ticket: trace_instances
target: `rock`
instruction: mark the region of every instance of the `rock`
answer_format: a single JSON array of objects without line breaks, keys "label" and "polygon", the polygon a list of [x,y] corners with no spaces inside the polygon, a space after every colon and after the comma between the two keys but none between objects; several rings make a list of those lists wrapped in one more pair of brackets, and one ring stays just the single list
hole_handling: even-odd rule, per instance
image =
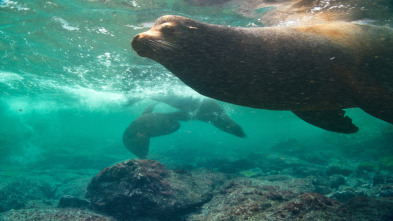
[{"label": "rock", "polygon": [[383,170],[393,171],[393,156],[387,156],[385,157],[384,157],[380,159],[379,160],[379,167],[382,171]]},{"label": "rock", "polygon": [[378,167],[378,165],[372,162],[362,162],[358,164],[357,170],[360,171],[373,172],[377,171]]},{"label": "rock", "polygon": [[314,193],[307,193],[302,195],[291,201],[277,210],[272,210],[272,215],[278,218],[276,219],[289,220],[328,220],[327,212],[334,210],[336,206],[340,204],[338,201],[329,198],[320,194]]},{"label": "rock", "polygon": [[89,184],[86,197],[91,201],[92,205],[96,210],[110,214],[122,220],[132,220],[146,218],[175,220],[185,212],[191,211],[209,201],[213,196],[214,189],[224,181],[226,177],[218,172],[214,174],[207,171],[197,171],[176,173],[172,171],[168,171],[165,166],[156,161],[150,160],[129,160],[105,169],[94,177]]},{"label": "rock", "polygon": [[378,197],[376,198],[383,197],[393,197],[393,184],[389,183],[390,184],[382,184],[371,187],[373,188],[369,191],[366,191],[370,193],[369,197]]},{"label": "rock", "polygon": [[41,207],[47,207],[51,206],[55,201],[55,189],[50,183],[43,180],[37,179],[31,179],[24,177],[16,177],[14,178],[10,178],[4,182],[0,183],[0,212],[9,211],[7,210],[16,209],[30,208]]},{"label": "rock", "polygon": [[254,162],[252,160],[246,159],[232,160],[218,159],[212,158],[214,159],[206,159],[201,162],[199,162],[198,167],[202,167],[206,168],[213,169],[216,171],[226,173],[236,173],[240,171],[247,170],[254,168],[255,168]]},{"label": "rock", "polygon": [[77,198],[72,196],[66,195],[68,196],[65,196],[61,197],[59,203],[57,207],[60,208],[71,208],[88,209],[90,206],[90,202],[86,200]]},{"label": "rock", "polygon": [[363,197],[357,197],[352,199],[342,206],[336,209],[335,213],[338,220],[366,220],[368,221],[393,220],[393,201],[391,198],[379,199]]},{"label": "rock", "polygon": [[315,186],[314,191],[314,192],[324,195],[331,193],[332,191],[331,189],[325,186]]},{"label": "rock", "polygon": [[6,212],[0,214],[0,221],[20,221],[25,220],[54,221],[52,220],[61,221],[70,221],[68,220],[77,221],[117,221],[111,217],[98,214],[86,210],[68,209],[24,209],[20,210],[14,210]]},{"label": "rock", "polygon": [[290,174],[296,177],[301,178],[309,176],[316,176],[320,174],[321,174],[322,171],[318,168],[316,167],[304,166],[300,166],[298,167],[294,167],[292,168],[292,172]]},{"label": "rock", "polygon": [[234,173],[238,172],[242,170],[247,170],[255,167],[254,164],[254,162],[244,159],[240,159],[240,160],[229,161],[220,165],[218,169],[219,172],[228,173]]},{"label": "rock", "polygon": [[354,198],[359,197],[366,196],[366,195],[362,189],[356,188],[346,188],[346,189],[335,192],[331,197],[341,202],[346,202]]},{"label": "rock", "polygon": [[66,195],[71,196],[82,199],[85,197],[87,189],[88,184],[90,183],[91,177],[92,176],[87,176],[83,177],[77,178],[67,181],[63,181],[62,184],[57,187],[56,194],[56,198],[60,198]]},{"label": "rock", "polygon": [[326,170],[326,174],[329,176],[336,175],[334,174],[341,175],[342,175],[346,177],[350,175],[352,172],[351,170],[344,168],[343,168],[336,166],[331,166]]},{"label": "rock", "polygon": [[298,157],[310,163],[316,164],[319,165],[324,165],[328,164],[328,158],[321,153],[317,152],[312,152],[314,153],[303,154],[305,155],[301,155]]},{"label": "rock", "polygon": [[374,185],[390,183],[393,183],[393,179],[392,176],[391,176],[387,174],[383,174],[379,173],[374,176],[373,183]]},{"label": "rock", "polygon": [[329,184],[328,182],[329,188],[331,188],[336,189],[340,187],[341,185],[345,185],[346,184],[346,180],[345,179],[342,175],[335,174],[329,177]]},{"label": "rock", "polygon": [[280,175],[281,176],[269,176],[250,179],[251,178],[237,178],[229,180],[222,185],[216,192],[213,198],[207,203],[202,206],[199,211],[197,211],[187,216],[187,220],[264,220],[259,218],[266,211],[303,193],[311,190],[310,180],[302,179],[296,179],[292,177]]},{"label": "rock", "polygon": [[333,191],[327,186],[329,186],[329,182],[325,175],[323,176],[319,175],[317,176],[313,176],[309,178],[312,180],[312,184],[314,185],[314,190],[312,191],[323,195],[325,195],[330,193]]}]

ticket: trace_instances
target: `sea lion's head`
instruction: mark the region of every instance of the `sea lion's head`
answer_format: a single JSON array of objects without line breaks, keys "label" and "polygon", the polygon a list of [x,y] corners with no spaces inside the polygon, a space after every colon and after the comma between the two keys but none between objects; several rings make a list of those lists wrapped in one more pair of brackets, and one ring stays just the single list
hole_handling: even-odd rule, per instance
[{"label": "sea lion's head", "polygon": [[184,48],[185,44],[193,44],[190,40],[189,36],[199,29],[197,26],[197,22],[185,17],[169,15],[166,15],[159,18],[154,22],[153,27],[149,30],[145,32],[138,34],[134,36],[131,42],[132,48],[137,52],[139,56],[143,57],[147,57],[154,60],[159,61],[169,55],[178,54]]}]

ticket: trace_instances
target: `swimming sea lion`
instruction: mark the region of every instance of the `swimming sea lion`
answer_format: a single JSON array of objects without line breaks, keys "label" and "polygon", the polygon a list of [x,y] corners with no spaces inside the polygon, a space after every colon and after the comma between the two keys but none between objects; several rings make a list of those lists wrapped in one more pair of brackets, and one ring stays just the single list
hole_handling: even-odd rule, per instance
[{"label": "swimming sea lion", "polygon": [[355,133],[358,129],[342,109],[359,107],[368,113],[389,123],[393,123],[393,28],[343,22],[339,22],[308,26],[284,27],[244,28],[222,26],[205,23],[179,16],[166,15],[157,19],[150,30],[137,35],[132,40],[131,45],[138,55],[152,59],[160,63],[189,86],[201,94],[226,102],[256,108],[275,110],[290,110],[307,122],[326,130],[344,133]]},{"label": "swimming sea lion", "polygon": [[206,122],[211,124],[217,128],[223,131],[242,138],[246,137],[246,135],[243,131],[242,127],[230,118],[223,108],[215,101],[209,98],[195,98],[191,96],[180,96],[172,94],[172,95],[161,96],[157,96],[153,97],[154,100],[162,102],[183,111],[187,114],[189,120],[198,120]]},{"label": "swimming sea lion", "polygon": [[150,138],[165,135],[170,134],[178,130],[180,126],[179,120],[186,120],[187,118],[184,112],[164,113],[152,113],[155,104],[150,106],[144,111],[142,115],[131,123],[123,133],[123,143],[128,150],[135,155],[140,158],[146,158],[149,151]]},{"label": "swimming sea lion", "polygon": [[[379,24],[389,24],[393,17],[391,3],[385,0],[376,0],[372,1],[366,0],[336,0],[332,1],[320,0],[241,0],[237,12],[249,17],[256,17],[255,12],[260,10],[264,11],[259,18],[258,21],[267,26],[271,26],[276,25],[280,26],[305,25],[318,24],[335,21],[366,21]],[[264,10],[269,8],[269,10]]]}]

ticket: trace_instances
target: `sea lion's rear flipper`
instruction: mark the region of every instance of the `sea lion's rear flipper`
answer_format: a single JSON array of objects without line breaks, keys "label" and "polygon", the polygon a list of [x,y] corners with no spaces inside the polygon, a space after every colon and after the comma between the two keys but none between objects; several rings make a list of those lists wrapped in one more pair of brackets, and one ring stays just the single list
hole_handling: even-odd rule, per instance
[{"label": "sea lion's rear flipper", "polygon": [[143,115],[152,113],[153,110],[157,103],[155,103],[151,105],[144,110],[142,114]]},{"label": "sea lion's rear flipper", "polygon": [[393,124],[393,108],[388,108],[384,107],[380,108],[370,108],[360,107],[362,110],[371,115],[382,120],[391,124]]},{"label": "sea lion's rear flipper", "polygon": [[125,146],[128,150],[139,158],[141,159],[145,159],[147,156],[149,151],[150,137],[145,136],[138,133],[131,136],[128,134],[124,134],[123,138],[123,142]]},{"label": "sea lion's rear flipper", "polygon": [[347,116],[344,116],[346,111],[342,110],[329,110],[325,111],[291,111],[303,120],[313,125],[326,130],[339,133],[348,133],[346,134],[354,133],[358,131],[358,127],[353,124],[351,119]]}]

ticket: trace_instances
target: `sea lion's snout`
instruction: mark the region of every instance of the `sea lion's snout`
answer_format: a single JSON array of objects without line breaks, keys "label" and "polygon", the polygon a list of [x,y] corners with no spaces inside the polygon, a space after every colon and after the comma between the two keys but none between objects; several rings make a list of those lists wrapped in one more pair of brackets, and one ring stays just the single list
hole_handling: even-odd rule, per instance
[{"label": "sea lion's snout", "polygon": [[151,57],[155,54],[152,52],[156,52],[160,49],[158,41],[161,39],[161,33],[153,29],[149,30],[138,34],[134,36],[131,42],[131,47],[137,52],[139,56],[153,58]]},{"label": "sea lion's snout", "polygon": [[139,56],[144,57],[143,53],[146,49],[143,48],[144,43],[142,41],[144,40],[141,40],[141,34],[138,34],[134,36],[131,41],[131,46],[133,49],[133,50],[137,52]]}]

